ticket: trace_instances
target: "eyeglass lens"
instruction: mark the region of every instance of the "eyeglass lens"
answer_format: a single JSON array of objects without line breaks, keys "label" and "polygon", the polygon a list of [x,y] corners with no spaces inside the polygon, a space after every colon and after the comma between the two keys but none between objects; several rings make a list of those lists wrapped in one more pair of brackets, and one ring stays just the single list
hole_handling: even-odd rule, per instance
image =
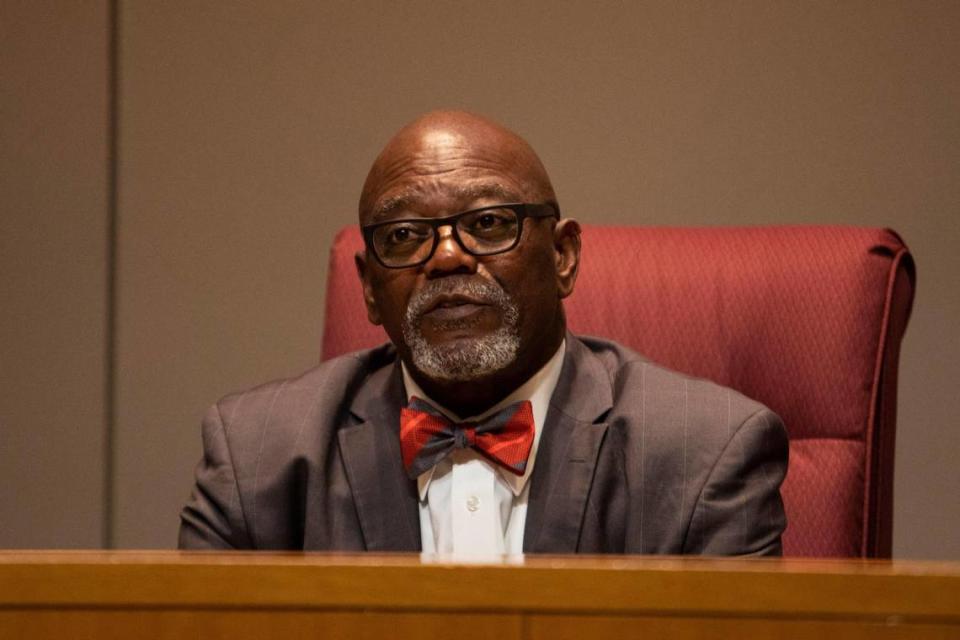
[{"label": "eyeglass lens", "polygon": [[[517,241],[519,230],[518,218],[513,210],[506,208],[488,208],[464,214],[455,220],[456,231],[464,248],[473,255],[486,255],[505,250]],[[427,260],[434,245],[434,228],[430,223],[407,220],[381,226],[374,231],[373,238],[374,248],[381,260],[392,267],[414,264]]]}]

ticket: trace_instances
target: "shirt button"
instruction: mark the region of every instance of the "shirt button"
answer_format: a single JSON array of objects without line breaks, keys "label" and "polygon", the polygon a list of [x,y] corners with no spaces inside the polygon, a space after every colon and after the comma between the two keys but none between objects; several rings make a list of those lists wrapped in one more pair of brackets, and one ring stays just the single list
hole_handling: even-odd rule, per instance
[{"label": "shirt button", "polygon": [[466,501],[466,507],[470,512],[474,512],[478,510],[479,506],[479,498],[475,496],[470,496]]}]

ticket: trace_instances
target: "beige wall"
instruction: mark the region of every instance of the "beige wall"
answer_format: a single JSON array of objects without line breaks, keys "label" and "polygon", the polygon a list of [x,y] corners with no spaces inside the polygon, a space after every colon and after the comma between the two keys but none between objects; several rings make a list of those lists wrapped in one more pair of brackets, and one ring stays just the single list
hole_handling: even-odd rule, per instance
[{"label": "beige wall", "polygon": [[[438,106],[466,107],[499,119],[526,136],[541,153],[567,213],[590,223],[700,224],[843,223],[895,227],[916,254],[920,278],[917,301],[903,350],[897,464],[895,553],[902,557],[960,558],[960,501],[956,501],[960,432],[951,408],[960,375],[959,243],[960,163],[960,3],[880,2],[554,3],[445,3],[417,2],[212,2],[120,3],[118,26],[120,56],[116,336],[116,369],[112,532],[119,547],[171,546],[199,447],[198,423],[206,406],[228,391],[299,371],[317,361],[327,252],[336,227],[353,222],[358,189],[373,156],[392,131],[421,111]],[[0,418],[51,442],[58,432],[19,401]],[[57,298],[69,290],[87,305],[104,292],[82,296],[64,275],[50,277],[42,290]],[[45,362],[55,361],[63,333],[37,339]],[[52,233],[74,234],[71,217],[51,206]],[[50,374],[67,389],[85,376],[75,365]],[[32,510],[28,498],[4,493],[4,513]],[[16,250],[28,258],[43,255],[44,245],[28,238]],[[35,471],[20,465],[18,486],[31,486]],[[43,309],[38,301],[13,298],[26,309]],[[3,460],[20,460],[19,448],[2,451]],[[0,545],[24,543],[1,530]],[[76,75],[61,80],[94,91]],[[44,148],[51,154],[63,151],[52,137]],[[8,338],[9,316],[3,320],[5,360]],[[3,63],[18,73],[26,62]],[[61,529],[58,545],[73,540]],[[35,118],[61,119],[43,111]]]},{"label": "beige wall", "polygon": [[103,544],[106,424],[105,415],[109,169],[108,164],[108,10],[103,3],[82,6],[62,3],[0,2],[0,306],[0,547],[96,547]]}]

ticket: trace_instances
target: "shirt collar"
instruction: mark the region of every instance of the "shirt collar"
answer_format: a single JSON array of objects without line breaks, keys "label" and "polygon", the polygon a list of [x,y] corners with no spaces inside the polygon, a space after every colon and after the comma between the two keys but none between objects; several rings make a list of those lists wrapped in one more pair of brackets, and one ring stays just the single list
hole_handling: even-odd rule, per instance
[{"label": "shirt collar", "polygon": [[[520,477],[498,466],[495,467],[515,496],[519,496],[533,471],[540,438],[550,401],[560,376],[565,350],[565,339],[559,348],[543,367],[505,398],[486,411],[476,416],[461,417],[430,399],[413,379],[402,360],[401,362],[403,380],[408,400],[416,396],[428,402],[452,420],[459,422],[481,420],[513,403],[529,400],[532,405],[534,420],[534,439],[528,459],[524,474]],[[425,500],[435,466],[418,476],[418,488],[421,501]]]}]

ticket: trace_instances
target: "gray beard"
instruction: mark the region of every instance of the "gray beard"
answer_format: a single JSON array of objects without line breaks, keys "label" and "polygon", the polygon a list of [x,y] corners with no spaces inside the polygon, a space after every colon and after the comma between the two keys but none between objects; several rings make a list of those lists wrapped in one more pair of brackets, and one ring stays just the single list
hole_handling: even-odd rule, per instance
[{"label": "gray beard", "polygon": [[[519,312],[517,306],[503,289],[495,283],[475,276],[458,275],[434,280],[412,297],[405,314],[402,330],[405,341],[410,350],[414,367],[431,379],[447,381],[469,381],[481,378],[502,370],[515,361],[520,345],[518,329]],[[502,324],[497,330],[488,335],[447,345],[434,345],[427,342],[420,329],[423,314],[439,294],[465,294],[489,303],[501,312]],[[458,320],[445,323],[439,328],[449,330],[467,326],[469,319],[465,321]]]}]

